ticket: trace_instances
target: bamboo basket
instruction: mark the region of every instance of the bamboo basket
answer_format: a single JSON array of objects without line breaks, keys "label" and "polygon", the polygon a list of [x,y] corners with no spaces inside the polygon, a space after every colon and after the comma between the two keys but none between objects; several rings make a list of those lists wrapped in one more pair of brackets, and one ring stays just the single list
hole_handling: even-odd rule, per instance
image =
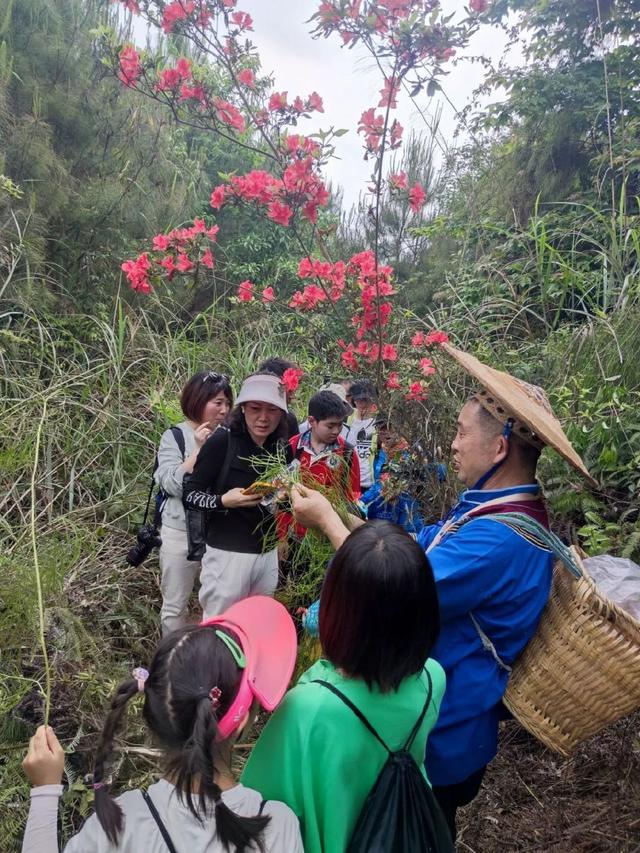
[{"label": "bamboo basket", "polygon": [[520,723],[547,746],[566,757],[579,743],[640,706],[640,623],[603,595],[588,574],[576,549],[571,548],[584,577],[577,579],[559,562],[555,564],[551,595],[536,633],[514,665],[503,701]]}]

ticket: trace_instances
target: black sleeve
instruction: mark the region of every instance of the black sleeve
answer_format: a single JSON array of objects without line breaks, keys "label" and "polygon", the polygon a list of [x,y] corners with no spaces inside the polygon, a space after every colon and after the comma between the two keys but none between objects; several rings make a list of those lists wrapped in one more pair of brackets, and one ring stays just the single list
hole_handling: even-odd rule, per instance
[{"label": "black sleeve", "polygon": [[205,443],[199,453],[192,474],[186,477],[183,486],[183,503],[186,509],[194,509],[204,511],[225,511],[220,495],[213,494],[218,476],[224,463],[228,447],[229,435],[226,430],[217,430]]},{"label": "black sleeve", "polygon": [[299,426],[298,421],[296,416],[293,411],[288,411],[286,418],[288,433],[288,438],[291,438],[299,433]]}]

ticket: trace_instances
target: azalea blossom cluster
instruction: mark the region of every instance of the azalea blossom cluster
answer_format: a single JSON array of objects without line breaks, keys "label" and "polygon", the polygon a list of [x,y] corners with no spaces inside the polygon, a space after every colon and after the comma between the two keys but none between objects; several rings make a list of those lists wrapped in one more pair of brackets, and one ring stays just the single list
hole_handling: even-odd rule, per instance
[{"label": "azalea blossom cluster", "polygon": [[177,274],[194,273],[200,265],[212,271],[215,261],[210,244],[215,243],[219,229],[217,225],[207,227],[204,219],[195,219],[192,226],[173,230],[167,234],[158,234],[153,239],[151,252],[147,251],[140,254],[137,258],[125,261],[121,266],[133,290],[148,294],[154,290],[153,285],[163,278],[170,280]]},{"label": "azalea blossom cluster", "polygon": [[264,170],[253,170],[246,175],[232,176],[228,182],[216,186],[211,192],[210,205],[216,211],[233,200],[253,204],[263,209],[269,219],[283,226],[289,226],[295,213],[299,212],[302,218],[316,224],[319,208],[328,204],[329,194],[319,174],[317,157],[320,150],[316,142],[301,135],[285,136],[282,148],[284,159],[281,179]]}]

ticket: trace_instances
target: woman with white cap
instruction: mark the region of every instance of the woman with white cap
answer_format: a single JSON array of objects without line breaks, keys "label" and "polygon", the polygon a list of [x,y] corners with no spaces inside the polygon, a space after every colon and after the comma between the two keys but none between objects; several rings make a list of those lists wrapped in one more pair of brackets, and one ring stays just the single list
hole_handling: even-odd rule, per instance
[{"label": "woman with white cap", "polygon": [[215,432],[201,449],[191,478],[184,488],[184,503],[186,508],[208,512],[206,551],[202,559],[200,599],[205,619],[213,617],[241,599],[257,594],[270,595],[276,590],[278,577],[277,548],[265,552],[265,542],[272,533],[275,542],[274,519],[270,511],[262,505],[263,495],[245,492],[260,476],[252,460],[275,453],[280,447],[289,463],[290,452],[287,443],[287,413],[286,390],[278,376],[267,373],[259,373],[248,377],[243,383],[235,406],[228,419],[228,430]]}]

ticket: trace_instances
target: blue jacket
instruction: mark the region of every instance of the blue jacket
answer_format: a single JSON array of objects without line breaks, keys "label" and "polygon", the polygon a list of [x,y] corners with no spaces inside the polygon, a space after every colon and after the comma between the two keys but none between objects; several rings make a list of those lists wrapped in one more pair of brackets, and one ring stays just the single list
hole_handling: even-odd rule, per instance
[{"label": "blue jacket", "polygon": [[[413,496],[408,492],[402,492],[392,501],[385,501],[382,496],[382,485],[381,474],[385,472],[388,459],[386,451],[381,447],[375,457],[373,467],[374,484],[361,496],[361,502],[365,507],[367,519],[381,519],[390,521],[402,527],[409,533],[416,534],[423,526],[423,519],[418,499]],[[433,468],[437,474],[439,480],[443,481],[446,477],[446,466],[439,464],[432,463],[428,466],[424,466],[426,470]]]},{"label": "blue jacket", "polygon": [[[429,739],[426,761],[428,777],[434,785],[449,785],[462,781],[489,762],[496,755],[502,696],[507,686],[508,674],[483,647],[469,614],[473,614],[483,631],[492,641],[501,660],[511,665],[534,633],[549,595],[552,576],[553,557],[500,522],[479,518],[468,522],[456,532],[445,536],[428,554],[437,584],[442,627],[438,642],[431,654],[446,670],[447,686],[438,721]],[[500,490],[464,492],[447,519],[454,519],[494,498],[522,492],[535,493],[538,489],[537,483]],[[444,523],[423,527],[417,541],[426,550]]]}]

